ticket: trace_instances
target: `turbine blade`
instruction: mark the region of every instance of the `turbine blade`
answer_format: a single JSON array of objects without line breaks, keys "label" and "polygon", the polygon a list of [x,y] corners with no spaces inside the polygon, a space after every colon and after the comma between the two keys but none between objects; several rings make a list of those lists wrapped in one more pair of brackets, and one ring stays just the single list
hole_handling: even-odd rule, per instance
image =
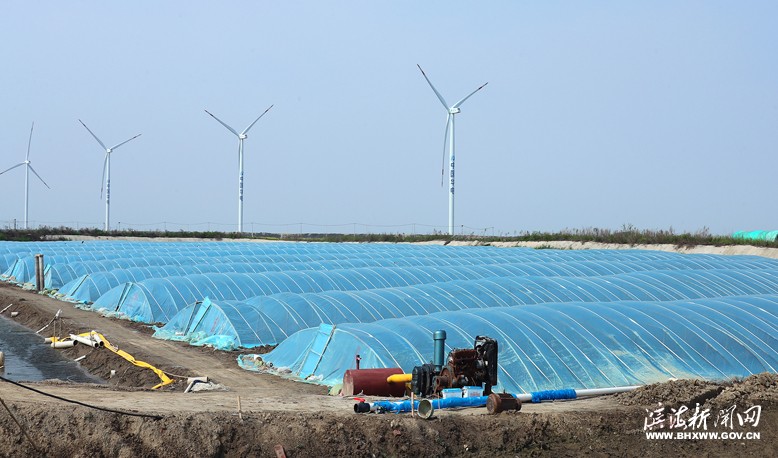
[{"label": "turbine blade", "polygon": [[226,128],[237,136],[241,135],[231,127],[222,121],[214,115],[207,110],[203,110],[212,117]]},{"label": "turbine blade", "polygon": [[137,134],[131,138],[114,146],[109,149],[114,150],[121,146],[138,137],[142,135],[143,134]]},{"label": "turbine blade", "polygon": [[47,188],[51,189],[50,187],[35,170],[31,165],[29,165],[30,169],[41,181]]},{"label": "turbine blade", "polygon": [[30,150],[31,144],[32,135],[33,133],[34,123],[33,121],[31,128],[30,134],[28,142],[28,148],[27,150],[26,161],[29,161]]},{"label": "turbine blade", "polygon": [[18,164],[13,166],[7,169],[2,172],[0,172],[0,176],[1,175],[7,172],[20,166],[25,165],[25,163],[20,163]]},{"label": "turbine blade", "polygon": [[446,153],[449,135],[448,136],[449,132],[452,114],[449,113],[447,116],[447,121],[444,136],[443,152],[441,170],[441,187],[445,187],[445,163]]},{"label": "turbine blade", "polygon": [[79,121],[89,132],[96,140],[102,147],[105,150],[107,150],[107,148],[104,144],[79,118]]},{"label": "turbine blade", "polygon": [[481,90],[483,88],[489,83],[487,82],[486,82],[471,93],[465,97],[455,104],[452,108],[457,108],[469,98],[477,92]]},{"label": "turbine blade", "polygon": [[245,129],[243,130],[242,134],[247,134],[248,132],[260,118],[264,116],[273,106],[271,103],[271,106],[266,109],[260,116]]},{"label": "turbine blade", "polygon": [[108,158],[110,153],[106,153],[104,161],[104,165],[102,175],[101,186],[100,197],[102,200],[103,194],[103,190],[105,182],[106,173]]},{"label": "turbine blade", "polygon": [[419,64],[417,64],[417,66],[426,80],[445,108],[448,110],[449,107],[447,103],[440,93],[437,90],[431,82]]}]

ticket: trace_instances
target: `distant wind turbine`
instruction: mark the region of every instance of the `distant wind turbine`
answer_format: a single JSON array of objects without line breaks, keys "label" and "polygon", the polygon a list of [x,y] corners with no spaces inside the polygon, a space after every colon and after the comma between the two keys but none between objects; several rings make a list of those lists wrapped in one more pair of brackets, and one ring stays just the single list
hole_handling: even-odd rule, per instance
[{"label": "distant wind turbine", "polygon": [[103,173],[101,184],[101,196],[102,198],[103,184],[105,187],[106,195],[105,199],[106,203],[105,222],[104,229],[107,233],[110,229],[110,172],[111,168],[110,161],[111,153],[119,147],[140,136],[142,134],[137,134],[129,139],[109,148],[79,119],[79,121],[95,139],[105,151],[106,155],[105,154]]},{"label": "distant wind turbine", "polygon": [[417,66],[428,83],[446,110],[447,116],[446,130],[444,135],[443,156],[444,163],[441,170],[441,185],[443,186],[445,179],[444,174],[444,170],[446,147],[446,143],[448,143],[450,180],[449,193],[449,235],[454,235],[454,194],[455,172],[454,173],[455,161],[454,132],[454,116],[460,112],[460,106],[469,98],[488,84],[488,82],[480,86],[468,95],[450,107],[431,82],[421,67],[417,63]]},{"label": "distant wind turbine", "polygon": [[244,193],[243,189],[244,177],[243,143],[247,136],[248,131],[258,122],[260,118],[264,116],[273,106],[272,104],[248,126],[240,133],[222,121],[206,109],[205,112],[238,137],[239,141],[238,157],[239,163],[239,183],[238,206],[238,219],[237,232],[243,232],[243,199]]},{"label": "distant wind turbine", "polygon": [[33,168],[29,159],[30,153],[31,141],[34,125],[33,121],[31,128],[26,157],[24,161],[9,168],[0,173],[1,175],[13,169],[21,166],[25,166],[25,189],[24,220],[24,229],[28,229],[29,198],[29,172],[32,171],[41,181],[46,187],[50,189],[48,185]]}]

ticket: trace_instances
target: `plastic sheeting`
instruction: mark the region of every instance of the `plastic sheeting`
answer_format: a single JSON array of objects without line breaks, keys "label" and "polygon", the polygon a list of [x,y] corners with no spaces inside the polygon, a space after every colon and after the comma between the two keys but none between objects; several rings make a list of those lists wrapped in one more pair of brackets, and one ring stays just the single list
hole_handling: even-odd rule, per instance
[{"label": "plastic sheeting", "polygon": [[[651,269],[653,262],[671,262],[653,260],[655,253],[635,251],[628,256],[612,251],[597,252],[569,252],[570,261],[507,263],[496,264],[401,267],[372,267],[326,270],[283,271],[251,274],[214,273],[149,279],[134,283],[126,283],[109,290],[94,302],[93,309],[117,313],[133,320],[150,323],[166,323],[183,308],[207,297],[213,300],[244,300],[252,297],[283,293],[299,293],[362,290],[491,277],[504,277],[538,275],[552,276],[561,275],[574,276],[597,275]],[[678,257],[687,268],[707,263],[707,256]],[[742,258],[729,262],[743,262],[753,266],[768,265],[776,266],[776,261],[766,262],[757,258]],[[600,257],[598,262],[574,262],[575,258],[591,257]],[[638,261],[608,262],[615,257],[633,259],[646,258],[642,263]],[[559,252],[549,253],[549,259],[555,259]],[[394,254],[398,265],[403,263],[401,257]],[[530,256],[526,259],[544,259]],[[709,261],[722,266],[719,261]]]},{"label": "plastic sheeting", "polygon": [[756,231],[739,231],[734,233],[732,237],[737,239],[741,239],[751,241],[760,241],[775,242],[778,237],[778,231],[769,231],[760,230]]},{"label": "plastic sheeting", "polygon": [[331,291],[303,294],[279,294],[253,298],[246,301],[213,301],[209,299],[182,309],[164,326],[155,333],[155,337],[189,341],[196,345],[213,344],[213,336],[219,336],[218,341],[226,345],[226,349],[278,344],[294,333],[320,324],[367,323],[384,319],[430,314],[436,312],[548,303],[616,301],[623,300],[662,301],[756,294],[778,293],[778,270],[722,270],[694,271],[649,271],[599,277],[494,277],[477,280],[446,282],[361,291]]},{"label": "plastic sheeting", "polygon": [[110,290],[95,301],[92,308],[99,310],[113,311],[132,320],[150,323],[166,323],[179,311],[188,305],[207,297],[214,299],[247,299],[251,297],[291,292],[295,293],[364,290],[498,276],[505,277],[527,275],[528,268],[521,264],[504,264],[500,265],[460,266],[386,267],[346,269],[322,271],[287,271],[252,274],[222,274],[218,273],[146,280],[138,283],[128,283]]},{"label": "plastic sheeting", "polygon": [[[443,329],[447,331],[446,351],[456,348],[472,348],[474,335],[485,335],[497,339],[500,347],[497,391],[524,392],[562,388],[599,388],[660,382],[672,378],[697,378],[719,380],[778,370],[778,295],[752,296],[663,302],[562,303],[454,311],[361,324],[343,324],[335,326],[322,348],[311,348],[320,329],[312,328],[295,334],[261,359],[278,367],[287,367],[300,376],[328,384],[340,383],[345,370],[353,368],[355,354],[361,355],[361,367],[400,367],[408,373],[415,366],[432,360],[432,332]],[[242,367],[251,368],[251,356],[240,360]]]},{"label": "plastic sheeting", "polygon": [[[135,267],[131,259],[159,257],[169,260],[166,264],[176,264],[176,258],[187,257],[207,258],[218,262],[230,256],[261,256],[266,263],[279,262],[314,262],[331,259],[355,258],[394,259],[419,257],[458,260],[460,264],[467,264],[478,258],[486,258],[486,263],[562,260],[581,260],[602,258],[606,252],[609,257],[625,261],[632,260],[667,259],[674,255],[667,253],[633,250],[621,252],[605,250],[592,250],[563,253],[551,250],[547,253],[538,253],[539,250],[523,249],[508,250],[491,247],[447,247],[434,245],[354,244],[257,243],[235,242],[205,242],[201,243],[181,242],[129,242],[98,241],[94,242],[36,242],[30,243],[0,242],[0,253],[7,251],[10,259],[3,259],[9,265],[1,275],[18,283],[35,283],[34,254],[43,253],[46,270],[64,264],[114,259],[125,267]],[[62,284],[88,272],[80,272],[66,279],[66,273],[60,274]],[[59,284],[52,283],[49,287],[57,288]]]},{"label": "plastic sheeting", "polygon": [[[152,278],[158,279],[199,273],[220,272],[237,272],[250,273],[311,270],[335,270],[366,267],[477,266],[481,265],[512,264],[517,261],[511,257],[495,256],[454,259],[433,257],[406,257],[400,258],[380,257],[331,259],[301,262],[267,262],[256,256],[229,256],[207,264],[196,264],[206,261],[202,258],[183,257],[175,258],[176,263],[167,265],[161,262],[161,258],[140,258],[140,261],[129,260],[127,264],[135,266],[146,264],[159,268],[137,269],[127,266],[106,271],[105,267],[121,264],[120,260],[100,261],[66,264],[52,266],[47,275],[51,287],[81,272],[90,270],[95,273],[82,275],[59,287],[58,295],[67,300],[86,303],[91,303],[111,289],[127,282],[137,282]],[[627,261],[623,262],[609,261],[528,262],[519,264],[522,275],[558,275],[585,276],[604,275],[641,270],[666,269],[683,269],[692,266],[703,269],[725,267],[720,258],[695,258],[693,263],[674,260]],[[755,258],[741,261],[744,268],[757,268],[778,267],[778,261],[771,263]]]}]

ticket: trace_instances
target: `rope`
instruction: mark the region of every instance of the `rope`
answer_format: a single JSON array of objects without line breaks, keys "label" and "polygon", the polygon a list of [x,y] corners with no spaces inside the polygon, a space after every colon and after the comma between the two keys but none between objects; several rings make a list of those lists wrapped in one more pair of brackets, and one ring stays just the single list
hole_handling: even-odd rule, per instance
[{"label": "rope", "polygon": [[65,402],[77,404],[86,407],[107,412],[130,416],[150,418],[157,420],[163,419],[164,417],[157,415],[144,414],[120,411],[87,404],[79,401],[67,399],[59,396],[44,392],[39,390],[13,381],[0,376],[0,380],[4,381],[25,389],[35,392],[39,394],[57,399]]}]

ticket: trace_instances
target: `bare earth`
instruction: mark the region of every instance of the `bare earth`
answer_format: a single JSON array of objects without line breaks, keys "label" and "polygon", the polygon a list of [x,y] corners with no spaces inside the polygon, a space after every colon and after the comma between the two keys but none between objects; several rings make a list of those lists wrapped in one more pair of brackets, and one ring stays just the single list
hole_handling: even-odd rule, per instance
[{"label": "bare earth", "polygon": [[[132,355],[177,376],[207,376],[226,390],[184,393],[185,378],[159,390],[149,389],[160,381],[151,371],[133,366],[106,349],[94,350],[82,345],[64,351],[69,358],[87,355],[80,363],[92,373],[108,381],[108,385],[74,384],[55,381],[23,384],[48,393],[108,409],[162,416],[158,419],[109,413],[61,401],[0,381],[0,397],[25,428],[29,441],[6,409],[0,406],[0,456],[111,457],[180,457],[259,456],[318,457],[341,456],[600,456],[778,456],[778,375],[762,374],[734,383],[712,384],[695,381],[678,381],[644,387],[632,393],[581,400],[524,405],[521,411],[489,416],[484,408],[437,412],[429,421],[405,414],[354,414],[354,400],[326,394],[327,388],[241,370],[236,363],[237,352],[220,352],[152,338],[149,327],[107,317],[0,282],[0,310],[13,302],[4,317],[17,310],[16,321],[35,331],[50,321],[58,309],[62,309],[63,331],[76,333],[95,330]],[[648,409],[654,409],[660,401],[673,408],[685,405],[694,410],[696,402],[716,412],[736,403],[740,407],[761,405],[760,423],[749,430],[761,433],[758,440],[687,439],[675,440],[647,439],[644,430]]]}]

